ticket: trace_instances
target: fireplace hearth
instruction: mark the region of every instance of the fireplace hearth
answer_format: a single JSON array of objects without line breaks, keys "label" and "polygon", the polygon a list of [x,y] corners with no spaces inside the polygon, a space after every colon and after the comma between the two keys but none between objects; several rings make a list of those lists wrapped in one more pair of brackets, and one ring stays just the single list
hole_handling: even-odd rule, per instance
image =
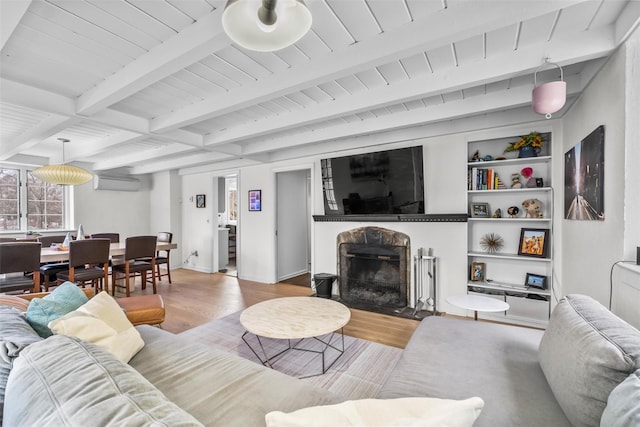
[{"label": "fireplace hearth", "polygon": [[379,227],[361,227],[341,233],[337,236],[338,270],[338,279],[340,298],[343,302],[355,307],[377,311],[388,309],[400,310],[407,307],[410,277],[410,239],[406,234]]}]

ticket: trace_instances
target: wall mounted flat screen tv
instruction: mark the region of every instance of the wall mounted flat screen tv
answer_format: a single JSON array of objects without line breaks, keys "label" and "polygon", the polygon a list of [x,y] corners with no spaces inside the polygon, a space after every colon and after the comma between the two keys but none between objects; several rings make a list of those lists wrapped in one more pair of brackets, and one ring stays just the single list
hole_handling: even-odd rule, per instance
[{"label": "wall mounted flat screen tv", "polygon": [[413,147],[331,158],[321,160],[325,215],[385,215],[424,214],[424,190],[423,151],[422,146]]}]

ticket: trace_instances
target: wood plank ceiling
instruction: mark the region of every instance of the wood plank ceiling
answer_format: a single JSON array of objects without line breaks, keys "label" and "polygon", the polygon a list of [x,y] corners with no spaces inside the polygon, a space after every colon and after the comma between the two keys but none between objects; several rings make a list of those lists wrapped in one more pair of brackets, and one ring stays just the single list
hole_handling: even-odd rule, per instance
[{"label": "wood plank ceiling", "polygon": [[[114,170],[137,174],[179,169],[183,172],[235,168],[253,164],[334,152],[363,144],[360,136],[420,125],[427,135],[461,119],[484,118],[490,126],[492,113],[508,114],[513,123],[539,120],[530,107],[533,73],[547,57],[563,66],[569,94],[568,106],[554,116],[560,117],[619,45],[639,24],[640,2],[616,0],[306,0],[313,17],[312,30],[293,46],[271,53],[251,52],[233,44],[222,30],[221,19],[225,0],[3,0],[0,66],[0,163],[43,164],[62,161],[59,138],[68,138],[66,158],[105,173]],[[537,76],[542,81],[558,79],[558,71],[549,66]],[[384,143],[385,138],[369,139],[367,144]]]}]

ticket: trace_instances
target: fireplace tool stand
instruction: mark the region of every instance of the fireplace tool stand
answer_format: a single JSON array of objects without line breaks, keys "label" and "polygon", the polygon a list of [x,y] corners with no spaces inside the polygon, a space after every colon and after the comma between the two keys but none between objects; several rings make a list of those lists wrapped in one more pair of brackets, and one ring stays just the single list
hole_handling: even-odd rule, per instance
[{"label": "fireplace tool stand", "polygon": [[[413,317],[416,317],[417,313],[424,308],[428,311],[431,311],[430,315],[439,315],[436,304],[437,299],[436,296],[437,288],[436,277],[436,258],[432,253],[432,249],[425,250],[424,248],[418,248],[418,254],[414,256],[414,295],[416,296],[415,305],[413,312]],[[426,289],[427,295],[424,294]],[[428,309],[432,306],[432,310]]]}]

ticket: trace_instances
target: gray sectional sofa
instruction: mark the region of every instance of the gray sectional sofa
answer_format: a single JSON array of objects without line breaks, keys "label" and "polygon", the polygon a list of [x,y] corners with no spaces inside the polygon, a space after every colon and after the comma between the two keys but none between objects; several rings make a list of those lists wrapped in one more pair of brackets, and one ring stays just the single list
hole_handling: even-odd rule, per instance
[{"label": "gray sectional sofa", "polygon": [[[640,388],[640,332],[619,319],[591,298],[574,295],[565,298],[554,311],[547,332],[519,327],[443,317],[431,317],[422,321],[379,394],[379,398],[422,396],[461,399],[478,396],[485,400],[485,406],[474,426],[598,426],[602,417],[603,426],[632,426],[639,416]],[[275,410],[289,412],[300,408],[342,402],[344,398],[220,350],[213,349],[150,326],[138,326],[146,346],[126,364],[121,363],[104,350],[70,337],[54,336],[43,340],[23,341],[21,354],[14,358],[6,389],[3,426],[61,425],[149,425],[186,426],[199,425],[242,426],[265,425],[264,414]],[[0,326],[5,330],[7,316],[1,316]]]}]

